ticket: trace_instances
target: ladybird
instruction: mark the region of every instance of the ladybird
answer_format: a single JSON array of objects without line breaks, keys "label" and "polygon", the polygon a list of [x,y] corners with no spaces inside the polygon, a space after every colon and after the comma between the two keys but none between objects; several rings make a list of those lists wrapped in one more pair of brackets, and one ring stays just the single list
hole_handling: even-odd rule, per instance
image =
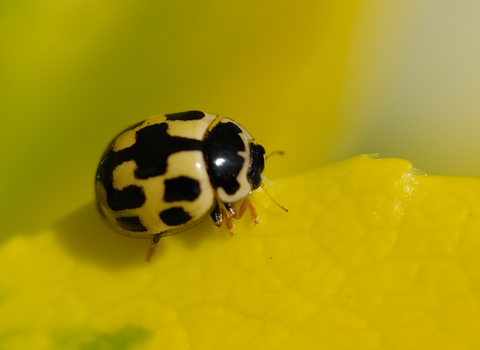
[{"label": "ladybird", "polygon": [[265,164],[265,151],[240,124],[232,120],[197,111],[189,111],[150,117],[129,127],[114,138],[105,151],[97,168],[95,184],[98,209],[111,228],[124,235],[137,238],[152,238],[152,243],[147,260],[153,254],[153,250],[161,237],[175,234],[196,225],[203,219],[210,216],[217,227],[221,227],[224,220],[231,236],[234,228],[230,218],[240,219],[248,208],[252,220],[256,225],[258,216],[253,205],[247,196],[262,185],[262,176]]}]

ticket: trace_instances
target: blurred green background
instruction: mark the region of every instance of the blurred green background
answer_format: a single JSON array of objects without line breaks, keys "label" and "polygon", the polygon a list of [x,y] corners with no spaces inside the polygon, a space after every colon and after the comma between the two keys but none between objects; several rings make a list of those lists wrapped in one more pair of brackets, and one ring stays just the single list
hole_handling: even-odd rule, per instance
[{"label": "blurred green background", "polygon": [[480,175],[479,165],[480,93],[480,2],[416,1],[386,2],[378,0],[354,1],[194,1],[10,1],[0,1],[0,197],[1,238],[20,231],[29,231],[53,223],[93,198],[93,179],[97,162],[109,140],[129,124],[152,115],[194,109],[217,114],[237,120],[268,150],[285,150],[286,156],[269,159],[265,176],[273,179],[288,176],[364,153],[378,153],[383,157],[404,157],[429,174]]}]

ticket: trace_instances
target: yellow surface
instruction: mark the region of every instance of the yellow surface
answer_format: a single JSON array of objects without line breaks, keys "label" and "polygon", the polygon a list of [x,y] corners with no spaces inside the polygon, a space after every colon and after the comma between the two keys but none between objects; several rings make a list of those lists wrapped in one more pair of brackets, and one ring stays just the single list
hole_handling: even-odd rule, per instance
[{"label": "yellow surface", "polygon": [[[0,332],[0,349],[137,349],[178,348],[245,349],[478,349],[480,264],[478,215],[479,179],[412,175],[410,163],[400,160],[358,158],[324,168],[319,166],[369,152],[410,159],[417,167],[440,174],[478,174],[478,143],[474,134],[478,127],[477,20],[475,4],[456,6],[421,0],[411,2],[306,0],[301,2],[252,0],[166,1],[4,1],[0,2]],[[144,263],[149,242],[116,235],[103,224],[92,204],[95,167],[105,146],[120,130],[148,116],[192,109],[218,114],[239,121],[268,151],[284,150],[286,157],[269,159],[266,174],[278,188],[268,187],[274,197],[291,210],[286,215],[259,191],[254,197],[262,222],[255,228],[247,218],[238,222],[234,239],[208,221],[187,232],[163,240],[152,263]]]},{"label": "yellow surface", "polygon": [[103,224],[92,203],[82,207],[54,227],[31,236],[15,235],[0,247],[1,282],[0,323],[0,348],[5,349],[390,349],[473,349],[479,347],[480,227],[480,179],[430,176],[412,173],[412,164],[402,159],[373,159],[367,155],[355,158],[293,177],[275,181],[275,186],[268,186],[270,193],[290,210],[287,214],[275,206],[263,192],[258,191],[252,196],[261,220],[255,228],[247,217],[235,222],[237,234],[231,239],[225,228],[218,230],[209,219],[189,231],[162,240],[152,263],[144,261],[149,241],[125,237],[111,231]]}]

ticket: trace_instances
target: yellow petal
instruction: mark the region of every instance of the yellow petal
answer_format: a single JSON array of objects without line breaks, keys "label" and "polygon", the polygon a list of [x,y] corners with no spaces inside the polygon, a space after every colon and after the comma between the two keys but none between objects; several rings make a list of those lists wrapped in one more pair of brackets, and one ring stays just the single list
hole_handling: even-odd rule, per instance
[{"label": "yellow petal", "polygon": [[17,234],[0,247],[1,282],[0,323],[0,348],[17,349],[139,348],[146,349],[218,348],[233,349],[323,349],[436,349],[473,348],[480,340],[479,284],[480,280],[480,180],[475,178],[425,176],[414,170],[409,162],[399,159],[374,159],[368,156],[362,156],[294,177],[276,181],[268,190],[275,199],[288,207],[289,213],[283,212],[260,190],[251,195],[261,217],[257,227],[246,217],[236,222],[236,234],[232,239],[225,229],[217,230],[209,220],[184,233],[162,239],[153,261],[146,263],[145,257],[149,242],[121,236],[111,231],[104,225],[92,204],[82,207],[53,228],[28,237]]}]

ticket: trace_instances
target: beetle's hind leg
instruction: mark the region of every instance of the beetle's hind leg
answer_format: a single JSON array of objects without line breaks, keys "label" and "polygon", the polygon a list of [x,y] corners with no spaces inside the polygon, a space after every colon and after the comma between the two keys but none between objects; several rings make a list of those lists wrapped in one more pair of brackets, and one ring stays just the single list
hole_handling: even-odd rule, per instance
[{"label": "beetle's hind leg", "polygon": [[149,261],[150,261],[155,252],[157,246],[161,238],[161,236],[159,233],[158,235],[154,235],[152,238],[150,247],[148,251],[146,260]]}]

